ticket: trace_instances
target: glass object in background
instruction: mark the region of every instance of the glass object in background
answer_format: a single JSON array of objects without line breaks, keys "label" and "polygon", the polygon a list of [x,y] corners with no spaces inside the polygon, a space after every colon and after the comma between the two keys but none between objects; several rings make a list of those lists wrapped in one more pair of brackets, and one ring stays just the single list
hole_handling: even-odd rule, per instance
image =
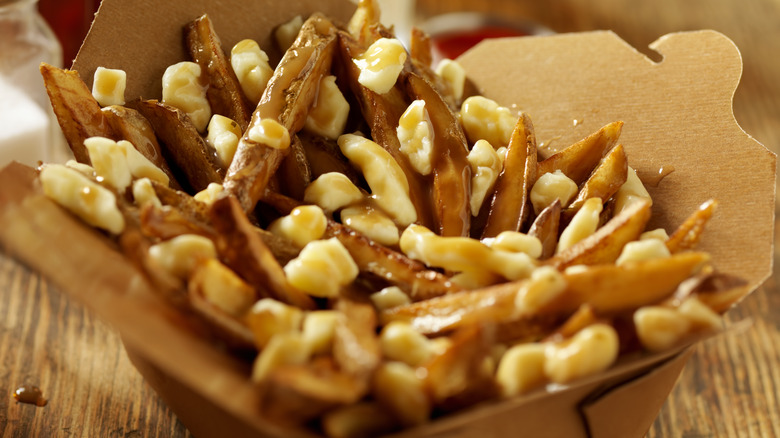
[{"label": "glass object in background", "polygon": [[40,63],[45,62],[58,66],[62,66],[62,52],[58,40],[38,12],[36,0],[0,0],[0,167],[15,159],[27,165],[36,165],[38,161],[60,161],[64,156],[64,144],[48,100],[39,70]]}]

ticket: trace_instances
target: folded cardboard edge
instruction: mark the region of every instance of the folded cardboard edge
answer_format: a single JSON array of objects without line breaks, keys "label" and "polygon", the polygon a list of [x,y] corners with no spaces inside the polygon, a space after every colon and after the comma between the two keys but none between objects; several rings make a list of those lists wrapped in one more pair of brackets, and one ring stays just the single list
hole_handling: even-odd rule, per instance
[{"label": "folded cardboard edge", "polygon": [[[179,382],[207,401],[257,431],[263,431],[271,436],[287,436],[290,430],[259,416],[259,393],[247,380],[248,367],[194,332],[188,319],[157,296],[140,271],[118,252],[115,245],[102,234],[88,227],[35,189],[35,170],[18,163],[13,163],[0,171],[0,243],[11,254],[41,274],[114,327],[134,354],[158,369],[160,374]],[[510,410],[570,391],[633,374],[665,360],[677,354],[677,350],[626,361],[602,374],[587,378],[554,392],[538,391],[527,396],[480,405],[436,421],[407,436],[421,436],[456,429],[466,423]]]},{"label": "folded cardboard edge", "polygon": [[[667,34],[651,45],[664,59],[655,63],[610,31],[486,40],[458,58],[478,92],[526,112],[533,121],[539,143],[567,146],[615,120],[625,121],[619,141],[624,145],[629,162],[645,180],[648,190],[660,208],[654,208],[649,228],[662,227],[671,232],[705,201],[711,198],[718,199],[719,206],[708,224],[699,248],[712,254],[714,263],[719,270],[744,277],[754,290],[772,273],[776,155],[746,133],[733,116],[733,97],[741,78],[742,62],[737,46],[723,34],[706,30]],[[672,172],[659,181],[658,174],[664,169]]]}]

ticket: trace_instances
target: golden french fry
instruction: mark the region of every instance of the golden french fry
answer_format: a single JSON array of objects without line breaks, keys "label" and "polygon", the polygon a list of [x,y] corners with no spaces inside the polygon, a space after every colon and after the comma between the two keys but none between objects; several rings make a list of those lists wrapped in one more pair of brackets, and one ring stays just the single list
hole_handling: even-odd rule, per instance
[{"label": "golden french fry", "polygon": [[706,224],[712,216],[718,204],[717,200],[709,200],[703,204],[688,218],[675,231],[666,242],[667,247],[671,253],[675,253],[693,248],[697,245]]},{"label": "golden french fry", "polygon": [[185,113],[171,106],[155,100],[148,100],[136,102],[132,104],[150,123],[158,137],[162,142],[164,156],[168,157],[173,165],[183,174],[185,181],[179,181],[186,186],[188,191],[193,194],[205,189],[210,183],[222,183],[226,171],[220,164],[215,153],[206,143]]},{"label": "golden french fry", "polygon": [[249,221],[235,198],[231,197],[223,197],[212,204],[210,211],[211,222],[217,234],[216,247],[222,261],[242,277],[260,293],[286,303],[298,306],[304,309],[313,309],[317,306],[310,297],[295,288],[289,283],[281,266]]},{"label": "golden french fry", "polygon": [[513,320],[515,313],[515,299],[519,286],[519,282],[512,282],[480,289],[455,293],[384,310],[380,314],[380,321],[384,326],[392,321],[401,321],[409,323],[414,329],[424,334],[436,334],[449,332],[457,328],[471,324],[486,323],[499,323]]},{"label": "golden french fry", "polygon": [[496,183],[486,224],[482,236],[487,237],[494,237],[504,231],[520,231],[531,209],[528,197],[537,175],[537,145],[532,123],[528,115],[521,113],[512,134],[503,168]]},{"label": "golden french fry", "polygon": [[560,170],[579,185],[583,183],[607,151],[615,145],[622,129],[623,122],[619,121],[608,124],[595,133],[538,163],[538,175],[549,173]]},{"label": "golden french fry", "polygon": [[466,138],[455,115],[434,88],[420,76],[410,73],[407,77],[409,91],[414,99],[424,99],[433,129],[433,199],[438,232],[443,236],[468,236],[470,229],[470,204],[471,168],[467,159],[468,149]]},{"label": "golden french fry", "polygon": [[312,180],[312,170],[301,142],[297,135],[291,137],[290,151],[281,164],[276,175],[278,178],[281,192],[286,195],[298,200],[302,200],[305,188]]},{"label": "golden french fry", "polygon": [[326,238],[335,237],[345,246],[361,271],[375,275],[402,289],[414,301],[424,300],[458,291],[460,288],[454,284],[446,277],[440,273],[429,269],[424,265],[384,246],[377,244],[359,233],[333,221],[329,221]]},{"label": "golden french fry", "polygon": [[75,71],[61,69],[42,62],[40,69],[52,107],[64,135],[75,157],[78,162],[87,164],[91,163],[84,141],[88,138],[95,136],[114,138],[114,134],[109,125],[99,105],[86,85]]},{"label": "golden french fry", "polygon": [[573,265],[592,265],[604,263],[613,263],[619,256],[625,244],[638,238],[643,231],[650,217],[650,203],[645,201],[639,201],[624,210],[600,228],[593,234],[559,253],[547,260],[546,263],[560,270]]},{"label": "golden french fry", "polygon": [[707,253],[695,252],[684,252],[665,258],[623,264],[618,266],[609,264],[592,266],[587,269],[564,274],[567,284],[566,290],[541,309],[542,313],[559,311],[563,313],[574,312],[579,306],[587,303],[598,315],[609,315],[637,308],[641,306],[656,303],[673,294],[680,283],[698,272],[709,262],[710,257]]},{"label": "golden french fry", "polygon": [[356,383],[354,379],[340,371],[331,358],[323,357],[306,364],[287,366],[276,369],[260,384],[261,398],[261,411],[270,418],[283,422],[303,423],[338,407],[352,404],[361,399],[366,392],[366,388]]},{"label": "golden french fry", "polygon": [[184,31],[185,44],[193,60],[200,65],[208,80],[207,97],[213,114],[224,115],[237,123],[243,132],[247,129],[251,115],[251,109],[248,102],[244,96],[237,78],[224,52],[219,38],[215,31],[208,15],[205,14],[185,26]]},{"label": "golden french fry", "polygon": [[627,158],[623,146],[619,144],[610,150],[593,171],[589,178],[584,182],[577,196],[569,205],[564,212],[564,217],[572,217],[587,200],[591,198],[599,198],[603,200],[610,199],[626,181],[628,169]]},{"label": "golden french fry", "polygon": [[358,438],[384,435],[401,427],[390,413],[387,408],[376,402],[368,401],[332,410],[322,417],[322,426],[326,436],[334,438]]},{"label": "golden french fry", "polygon": [[492,326],[472,324],[465,326],[453,335],[451,345],[442,354],[435,356],[425,365],[426,373],[425,383],[432,397],[434,404],[443,411],[455,410],[495,396],[498,390],[491,369],[486,369],[485,362],[491,355],[491,350],[494,340],[494,330]]},{"label": "golden french fry", "polygon": [[336,324],[333,342],[333,356],[340,369],[352,377],[362,385],[368,387],[372,375],[382,358],[380,345],[376,334],[377,320],[376,313],[372,305],[368,303],[360,303],[349,299],[341,298],[336,305],[336,310],[342,313]]},{"label": "golden french fry", "polygon": [[331,63],[336,42],[335,27],[329,20],[320,14],[314,14],[304,24],[294,44],[285,54],[267,85],[260,102],[252,116],[249,127],[240,141],[233,160],[228,169],[224,184],[225,190],[238,198],[244,211],[251,211],[262,196],[271,178],[289,152],[289,148],[276,148],[251,139],[252,130],[263,126],[264,120],[269,119],[279,122],[291,135],[297,133],[303,126],[310,107],[317,94],[316,90],[323,75],[330,70]]},{"label": "golden french fry", "polygon": [[425,66],[431,66],[433,58],[431,48],[431,43],[429,35],[417,27],[413,27],[411,31],[410,46],[409,50],[411,59],[416,63]]},{"label": "golden french fry", "polygon": [[689,296],[694,296],[701,302],[717,313],[724,313],[730,308],[736,304],[750,292],[749,284],[743,279],[732,275],[715,272],[708,272],[698,276],[690,283],[686,282],[685,287],[681,286],[675,294],[674,299],[681,300]]},{"label": "golden french fry", "polygon": [[545,260],[553,256],[557,247],[561,210],[561,205],[560,200],[556,199],[553,203],[540,212],[532,224],[528,232],[529,236],[537,237],[542,242],[542,253],[538,259]]}]

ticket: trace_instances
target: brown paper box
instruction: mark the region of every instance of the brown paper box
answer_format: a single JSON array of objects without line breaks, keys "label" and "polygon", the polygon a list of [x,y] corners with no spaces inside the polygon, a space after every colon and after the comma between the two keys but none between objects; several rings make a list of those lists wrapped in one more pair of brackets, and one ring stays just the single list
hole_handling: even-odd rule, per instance
[{"label": "brown paper box", "polygon": [[[701,248],[711,253],[719,270],[740,275],[756,288],[771,272],[776,157],[739,128],[732,114],[732,97],[742,72],[739,51],[725,36],[709,31],[666,35],[651,46],[664,57],[655,63],[608,31],[485,42],[459,59],[482,94],[527,112],[533,120],[539,142],[563,147],[616,119],[625,121],[621,139],[632,165],[647,182],[662,168],[675,170],[654,187],[648,187],[654,199],[652,226],[673,229],[702,202],[713,197],[720,201],[718,212],[709,224]],[[248,382],[248,364],[224,354],[188,328],[188,322],[157,297],[140,272],[124,259],[103,235],[80,225],[73,217],[36,192],[32,169],[12,164],[0,172],[0,240],[10,252],[74,296],[115,327],[122,336],[134,364],[196,437],[243,436],[291,437],[310,436],[309,432],[282,427],[257,414],[258,394]],[[402,437],[514,436],[521,430],[525,436],[591,437],[638,437],[646,433],[692,350],[688,348],[657,355],[625,359],[607,372],[552,391],[539,391],[516,399],[489,402],[396,435]],[[98,16],[73,66],[89,85],[96,66],[125,69],[128,77],[127,97],[159,98],[161,77],[166,66],[187,59],[181,45],[181,26],[207,11],[226,48],[244,38],[254,38],[269,50],[271,27],[300,14],[322,11],[345,22],[355,7],[345,1],[249,2],[168,1],[164,2],[103,0]]]}]

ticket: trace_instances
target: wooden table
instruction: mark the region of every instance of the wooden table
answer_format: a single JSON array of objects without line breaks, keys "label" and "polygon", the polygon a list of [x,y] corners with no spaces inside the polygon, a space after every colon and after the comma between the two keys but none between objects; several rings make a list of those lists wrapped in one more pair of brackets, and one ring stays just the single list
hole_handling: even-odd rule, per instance
[{"label": "wooden table", "polygon": [[[103,323],[92,318],[85,310],[15,261],[0,252],[0,393],[0,434],[4,437],[49,436],[135,437],[182,437],[191,436],[131,366],[117,335]],[[710,28],[723,32],[740,47],[745,65],[743,79],[734,99],[735,116],[745,130],[777,153],[780,139],[780,0],[710,0],[637,2],[630,0],[618,0],[534,2],[530,0],[494,0],[490,2],[419,0],[418,9],[424,16],[455,10],[501,10],[505,17],[531,18],[558,32],[611,29],[641,51],[662,34],[676,31]],[[731,320],[753,320],[753,324],[744,330],[727,333],[700,344],[650,432],[648,437],[761,437],[780,436],[780,289],[774,277],[729,314]],[[13,402],[12,392],[21,385],[40,386],[50,403],[42,408]]]}]

